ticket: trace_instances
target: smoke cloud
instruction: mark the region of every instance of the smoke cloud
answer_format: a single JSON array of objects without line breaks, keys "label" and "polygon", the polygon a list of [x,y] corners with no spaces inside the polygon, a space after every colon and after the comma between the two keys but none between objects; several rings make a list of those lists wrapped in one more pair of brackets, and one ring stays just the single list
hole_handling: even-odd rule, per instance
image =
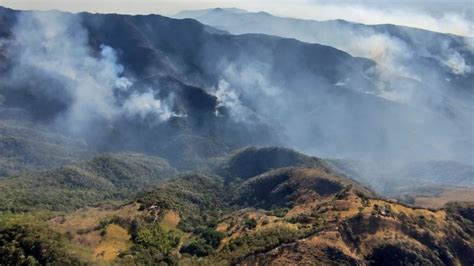
[{"label": "smoke cloud", "polygon": [[123,105],[123,109],[128,116],[137,116],[144,120],[149,117],[153,120],[154,123],[159,123],[167,121],[173,117],[181,117],[185,116],[173,112],[167,104],[161,100],[155,98],[155,94],[151,89],[146,92],[141,94],[134,92],[130,96]]},{"label": "smoke cloud", "polygon": [[164,122],[177,114],[172,112],[168,102],[157,98],[151,90],[142,93],[130,91],[133,84],[131,79],[123,76],[124,68],[118,61],[116,53],[112,47],[102,44],[94,51],[89,48],[88,32],[81,25],[80,17],[60,12],[24,12],[19,15],[17,23],[13,30],[14,38],[13,43],[9,45],[14,56],[14,65],[7,82],[16,86],[32,80],[36,83],[32,88],[34,94],[45,98],[58,100],[66,105],[65,110],[56,115],[54,123],[72,133],[80,135],[90,130],[94,123],[99,122],[111,123],[122,115],[143,117],[152,116],[154,122]]},{"label": "smoke cloud", "polygon": [[450,68],[451,72],[456,75],[466,76],[472,73],[472,66],[467,63],[460,53],[454,50],[447,48],[445,48],[443,54],[444,52],[444,56],[441,60],[446,66]]},{"label": "smoke cloud", "polygon": [[[456,92],[468,87],[472,73],[472,39],[468,38],[445,35],[413,29],[381,25],[375,27],[341,21],[309,21],[275,17],[269,14],[229,10],[211,10],[206,13],[201,11],[196,19],[205,24],[211,25],[234,34],[261,33],[297,39],[306,42],[328,45],[347,52],[353,56],[373,59],[377,64],[366,73],[369,79],[377,81],[375,90],[351,80],[339,80],[332,83],[338,87],[355,89],[394,102],[430,110],[443,108],[453,98],[463,98],[462,109],[450,104],[446,109],[461,116],[467,116],[472,110],[467,98]],[[253,97],[269,96],[285,89],[268,81],[268,77],[272,70],[272,66],[248,60],[245,67],[240,69],[229,67],[224,75],[230,80],[235,81],[232,86],[246,91],[255,87],[263,88],[261,95],[256,95],[252,92]],[[364,14],[375,13],[382,15],[385,11],[366,9],[359,5],[360,12]],[[187,17],[185,11],[179,17]],[[350,9],[353,5],[341,6]],[[242,93],[241,97],[245,98],[246,93]],[[192,11],[188,15],[194,17]]]},{"label": "smoke cloud", "polygon": [[[322,54],[313,57],[310,52],[298,61],[288,57],[296,55],[278,52],[270,45],[257,56],[239,55],[231,61],[224,59],[217,66],[220,81],[218,88],[232,97],[221,97],[220,101],[225,102],[230,110],[235,102],[252,110],[269,124],[275,125],[284,132],[282,142],[287,146],[321,157],[341,157],[362,158],[378,161],[407,162],[415,160],[457,160],[472,164],[472,114],[473,110],[470,93],[466,91],[472,75],[472,53],[462,38],[411,29],[386,26],[374,27],[338,21],[326,22],[305,21],[274,17],[263,13],[249,13],[231,10],[215,10],[206,15],[201,14],[197,19],[204,23],[226,30],[234,34],[263,33],[298,39],[307,42],[325,44],[347,52],[353,56],[372,59],[377,63],[360,73],[346,68],[344,63],[335,63],[336,58]],[[312,69],[305,68],[311,61],[321,64],[321,69],[327,64],[336,64],[336,71],[317,76]],[[287,58],[280,61],[274,58]],[[232,87],[232,93],[227,92]]]},{"label": "smoke cloud", "polygon": [[216,116],[219,116],[219,108],[224,107],[229,109],[233,115],[237,115],[238,116],[241,105],[238,94],[231,88],[229,83],[224,80],[220,80],[218,86],[210,92],[217,98]]}]

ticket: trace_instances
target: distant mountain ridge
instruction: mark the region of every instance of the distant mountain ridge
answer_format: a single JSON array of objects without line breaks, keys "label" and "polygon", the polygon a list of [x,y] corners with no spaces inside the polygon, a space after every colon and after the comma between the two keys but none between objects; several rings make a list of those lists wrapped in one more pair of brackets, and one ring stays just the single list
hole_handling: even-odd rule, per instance
[{"label": "distant mountain ridge", "polygon": [[[354,56],[360,56],[370,58],[401,75],[408,77],[414,77],[429,86],[434,86],[441,82],[448,87],[454,86],[457,91],[461,90],[463,95],[472,98],[472,90],[468,90],[468,84],[474,83],[472,64],[474,56],[471,48],[474,36],[469,37],[440,33],[414,28],[387,24],[375,25],[367,25],[340,20],[319,21],[280,17],[264,12],[234,12],[230,9],[223,9],[217,8],[194,11],[182,11],[173,17],[178,18],[193,18],[203,23],[229,32],[233,34],[261,33],[296,39],[306,42],[325,44],[345,51]],[[433,79],[432,75],[442,76],[438,79]]]}]

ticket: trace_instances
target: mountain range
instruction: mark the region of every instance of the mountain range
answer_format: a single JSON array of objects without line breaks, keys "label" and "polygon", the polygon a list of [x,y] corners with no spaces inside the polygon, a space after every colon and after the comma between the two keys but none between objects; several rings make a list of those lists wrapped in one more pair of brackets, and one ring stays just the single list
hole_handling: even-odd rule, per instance
[{"label": "mountain range", "polygon": [[473,265],[474,246],[474,164],[472,47],[470,38],[393,25],[365,25],[344,21],[306,21],[235,9],[184,11],[175,16],[72,13],[56,11],[19,11],[0,7],[0,265],[32,264],[245,265],[273,264],[370,265],[393,264]]}]

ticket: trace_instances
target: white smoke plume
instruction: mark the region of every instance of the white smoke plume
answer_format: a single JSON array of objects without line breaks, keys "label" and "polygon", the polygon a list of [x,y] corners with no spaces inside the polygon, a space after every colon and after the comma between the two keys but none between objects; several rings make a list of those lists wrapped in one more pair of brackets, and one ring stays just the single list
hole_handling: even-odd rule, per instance
[{"label": "white smoke plume", "polygon": [[135,92],[131,94],[129,98],[125,101],[123,105],[123,109],[126,115],[133,116],[137,116],[142,119],[146,119],[149,115],[156,122],[164,122],[168,120],[173,117],[183,117],[183,115],[178,114],[172,111],[168,105],[163,101],[159,99],[156,99],[155,95],[151,89],[146,92],[141,94]]},{"label": "white smoke plume", "polygon": [[237,95],[236,91],[231,88],[229,83],[228,82],[224,80],[220,80],[218,86],[212,90],[211,91],[212,94],[217,98],[216,115],[217,116],[219,116],[219,108],[221,107],[225,107],[229,109],[234,114],[241,105],[238,94]]},{"label": "white smoke plume", "polygon": [[219,82],[217,87],[211,89],[209,92],[217,98],[217,105],[215,111],[215,116],[222,116],[221,108],[225,108],[229,113],[230,117],[235,121],[241,123],[248,123],[246,124],[257,122],[255,121],[263,119],[252,110],[241,103],[240,96],[239,92],[231,86],[231,84],[227,80],[223,79],[219,81]]},{"label": "white smoke plume", "polygon": [[[10,78],[17,80],[29,80],[31,73],[36,73],[35,77],[45,78],[36,82],[43,83],[35,87],[36,93],[55,98],[66,98],[69,102],[66,111],[57,117],[57,123],[67,123],[66,127],[72,132],[79,134],[89,128],[93,122],[101,120],[112,121],[122,114],[136,115],[143,117],[149,114],[157,117],[156,121],[162,122],[166,121],[174,115],[167,103],[155,98],[151,91],[142,94],[127,92],[134,83],[128,78],[123,76],[124,70],[123,66],[119,64],[115,50],[104,44],[100,45],[98,53],[90,49],[88,42],[88,32],[82,26],[78,16],[57,12],[26,12],[19,15],[17,24],[14,29],[14,43],[11,47],[15,56],[15,65]],[[118,101],[116,94],[124,91],[129,94],[129,99]],[[59,89],[46,84],[52,80],[57,82]]]},{"label": "white smoke plume", "polygon": [[472,73],[472,66],[468,64],[464,58],[460,55],[460,53],[451,49],[447,49],[446,51],[445,49],[444,57],[441,61],[450,69],[452,73],[456,75],[465,76],[471,73]]},{"label": "white smoke plume", "polygon": [[18,64],[14,70],[16,74],[28,73],[28,70],[41,71],[43,75],[51,77],[63,83],[64,93],[71,96],[73,100],[67,115],[72,127],[90,122],[88,120],[95,116],[100,116],[110,120],[118,111],[114,108],[112,87],[119,78],[121,68],[115,65],[114,58],[109,48],[103,45],[100,59],[92,57],[87,47],[87,33],[79,24],[76,18],[55,12],[41,13],[32,12],[19,15],[18,22],[14,30],[15,41],[18,57]]}]

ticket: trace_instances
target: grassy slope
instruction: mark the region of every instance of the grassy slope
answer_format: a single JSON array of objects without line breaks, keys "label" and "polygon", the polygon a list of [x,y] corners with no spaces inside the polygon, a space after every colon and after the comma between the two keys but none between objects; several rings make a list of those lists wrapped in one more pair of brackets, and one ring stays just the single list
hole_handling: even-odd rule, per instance
[{"label": "grassy slope", "polygon": [[[334,174],[322,164],[301,165],[298,160],[279,164],[268,163],[278,161],[269,154],[265,158],[263,165],[252,165],[252,161],[241,157],[242,161],[259,170],[241,176],[224,172],[218,172],[228,178],[205,172],[183,174],[158,185],[155,189],[139,194],[133,204],[109,208],[86,208],[51,219],[47,217],[39,218],[47,222],[47,228],[62,236],[68,236],[64,252],[91,264],[116,263],[169,264],[180,263],[184,265],[227,265],[231,263],[254,264],[287,264],[319,262],[323,264],[364,263],[370,262],[383,263],[385,258],[406,263],[473,264],[474,234],[472,204],[454,205],[445,210],[432,210],[411,207],[377,198],[371,191],[351,180]],[[87,163],[83,168],[88,171],[104,164],[99,161]],[[229,161],[220,159],[220,165],[229,165]],[[279,152],[277,158],[289,158]],[[214,162],[218,171],[224,169]],[[252,149],[252,155],[261,149]],[[234,178],[231,182],[227,182],[230,175]]]},{"label": "grassy slope", "polygon": [[[227,194],[231,193],[238,195],[232,187],[225,188],[222,182],[212,177],[185,175],[162,184],[155,190],[139,197],[140,209],[135,205],[127,205],[113,212],[124,220],[136,218],[140,219],[142,228],[158,224],[163,228],[180,231],[179,244],[168,254],[182,263],[192,265],[201,264],[226,265],[230,263],[264,264],[281,263],[291,264],[303,261],[307,263],[317,260],[323,264],[340,263],[365,263],[370,259],[380,262],[380,254],[397,254],[409,262],[425,263],[429,261],[440,264],[467,263],[473,259],[469,253],[474,247],[472,215],[472,205],[455,206],[448,210],[432,210],[410,207],[397,203],[375,198],[369,198],[351,183],[340,183],[343,189],[337,192],[327,193],[323,195],[313,194],[308,190],[304,193],[295,195],[295,199],[282,213],[279,208],[255,209],[250,206],[232,205]],[[300,187],[307,184],[308,180],[317,180],[321,178],[337,182],[338,177],[331,176],[314,178],[319,168],[296,168],[291,170],[292,186]],[[208,254],[201,258],[191,257],[184,252],[179,253],[180,248],[194,242],[208,249]],[[54,228],[79,228],[75,224],[96,211],[92,210],[86,215],[77,212],[65,218],[66,222]],[[202,233],[204,229],[219,232],[222,237],[217,248],[209,248]],[[103,219],[95,218],[92,224],[90,220],[85,227],[98,226]],[[145,254],[134,253],[134,259],[138,259]],[[289,169],[281,169],[269,172],[285,171]],[[133,206],[133,214],[127,212]],[[137,243],[129,243],[132,249]],[[182,233],[181,228],[189,233]]]}]

